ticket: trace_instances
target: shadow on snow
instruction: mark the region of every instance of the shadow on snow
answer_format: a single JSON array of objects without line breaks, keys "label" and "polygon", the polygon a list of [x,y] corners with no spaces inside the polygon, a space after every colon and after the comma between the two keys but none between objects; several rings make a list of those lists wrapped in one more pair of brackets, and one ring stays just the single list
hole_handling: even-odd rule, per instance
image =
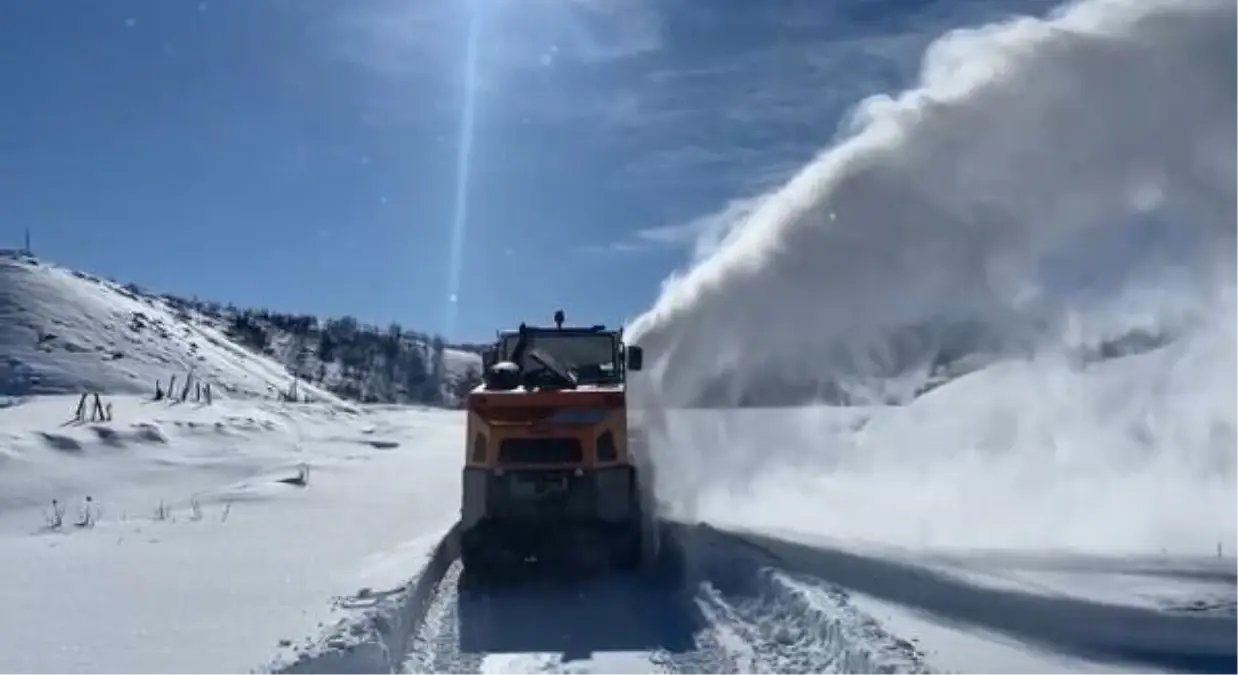
[{"label": "shadow on snow", "polygon": [[1199,672],[1238,672],[1238,620],[1233,616],[1180,613],[1109,604],[1074,597],[1054,596],[977,586],[929,569],[891,559],[799,543],[759,534],[717,534],[762,550],[785,571],[810,575],[841,587],[927,613],[945,621],[999,632],[1032,645],[1089,658],[1137,664],[1174,671]]},{"label": "shadow on snow", "polygon": [[561,653],[564,661],[588,658],[597,652],[664,650],[675,654],[695,649],[694,634],[706,624],[691,598],[675,589],[657,585],[634,575],[616,575],[603,578],[570,581],[535,580],[526,584],[482,589],[458,586],[459,650],[463,653]]}]

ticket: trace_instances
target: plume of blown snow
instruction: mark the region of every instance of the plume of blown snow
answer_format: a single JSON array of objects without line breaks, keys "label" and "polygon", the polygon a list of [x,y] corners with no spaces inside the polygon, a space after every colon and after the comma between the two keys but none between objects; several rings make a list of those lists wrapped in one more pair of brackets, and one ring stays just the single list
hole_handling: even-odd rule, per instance
[{"label": "plume of blown snow", "polygon": [[766,530],[777,530],[919,548],[1067,549],[1107,553],[1211,553],[1218,541],[1229,551],[1236,545],[1235,477],[1235,326],[1232,315],[1159,349],[1078,369],[1052,354],[998,364],[955,380],[900,408],[816,407],[671,412],[654,432],[661,492],[672,517]]},{"label": "plume of blown snow", "polygon": [[1035,269],[1042,259],[1100,229],[1128,227],[1133,216],[1153,211],[1233,271],[1235,160],[1234,5],[1220,0],[1098,0],[1069,7],[1049,21],[1030,18],[950,33],[925,54],[921,87],[901,95],[865,101],[855,114],[855,134],[828,150],[756,210],[714,254],[668,283],[654,307],[631,324],[631,338],[647,348],[661,394],[685,399],[711,374],[737,374],[791,362],[800,369],[821,369],[821,347],[837,341],[872,342],[891,328],[946,315],[1000,316],[1036,295]]},{"label": "plume of blown snow", "polygon": [[[803,511],[815,527],[921,544],[1022,544],[1146,548],[1234,538],[1235,276],[1235,4],[1222,0],[1084,0],[1044,18],[1024,18],[945,34],[926,52],[918,88],[858,105],[849,134],[765,200],[710,255],[667,282],[654,306],[629,326],[630,340],[646,348],[647,373],[635,392],[651,410],[692,402],[723,379],[738,398],[748,382],[767,381],[770,372],[828,379],[841,369],[840,353],[851,373],[902,328],[943,320],[980,321],[1016,340],[1038,326],[1036,360],[995,366],[957,380],[899,410],[839,422],[838,412],[807,409],[776,423],[765,412],[669,414],[659,422],[671,476],[693,476],[672,487],[684,508],[714,504],[784,524]],[[1174,333],[1173,347],[1083,370],[1064,356],[1072,342],[1133,328]],[[1061,263],[1116,280],[1106,296],[1089,298],[1085,281],[1063,283]],[[1056,332],[1017,317],[1050,316]],[[1175,245],[1149,241],[1149,222]]]}]

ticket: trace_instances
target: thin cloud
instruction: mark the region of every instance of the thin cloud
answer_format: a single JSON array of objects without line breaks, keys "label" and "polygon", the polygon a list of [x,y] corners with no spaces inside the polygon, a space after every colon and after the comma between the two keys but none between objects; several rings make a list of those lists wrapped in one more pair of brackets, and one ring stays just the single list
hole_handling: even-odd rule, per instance
[{"label": "thin cloud", "polygon": [[384,76],[399,77],[439,74],[448,78],[457,76],[451,66],[462,57],[463,38],[470,20],[483,21],[483,72],[496,76],[511,72],[543,69],[561,63],[598,63],[614,61],[659,50],[663,42],[661,14],[653,0],[503,0],[475,5],[483,9],[471,12],[467,3],[391,1],[343,4],[331,17],[330,46],[337,57]]},{"label": "thin cloud", "polygon": [[[562,24],[566,44],[557,46],[556,57],[563,58],[565,51],[567,57],[587,62],[602,62],[619,60],[657,51],[663,47],[663,24],[660,11],[652,0],[575,0],[566,4],[577,8],[578,14]],[[534,0],[542,4],[556,7],[564,5],[560,0]],[[521,1],[519,11],[525,11],[526,4]]]},{"label": "thin cloud", "polygon": [[457,50],[457,35],[463,27],[460,3],[378,2],[344,5],[328,19],[327,48],[336,58],[386,77],[403,77],[432,72],[446,65],[447,57]]},{"label": "thin cloud", "polygon": [[[620,178],[627,185],[673,184],[693,189],[710,182],[730,194],[747,194],[769,185],[765,178],[772,174],[782,177],[811,160],[817,149],[851,131],[846,114],[856,102],[906,86],[917,77],[921,54],[935,36],[964,19],[973,22],[1005,11],[988,0],[929,4],[918,9],[874,10],[851,3],[823,3],[812,0],[783,0],[773,3],[751,3],[742,7],[703,2],[675,3],[674,59],[654,59],[641,76],[628,79],[624,89],[610,97],[613,105],[600,115],[619,130],[614,141],[656,148],[626,165]],[[1055,4],[1055,0],[1027,0],[1029,12]]]}]

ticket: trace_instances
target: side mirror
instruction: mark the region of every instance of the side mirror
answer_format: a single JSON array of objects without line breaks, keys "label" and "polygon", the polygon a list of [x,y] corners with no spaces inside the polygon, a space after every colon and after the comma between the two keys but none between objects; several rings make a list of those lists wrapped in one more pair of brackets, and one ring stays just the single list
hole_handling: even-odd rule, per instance
[{"label": "side mirror", "polygon": [[629,371],[640,371],[643,366],[643,348],[634,345],[626,347],[626,366]]}]

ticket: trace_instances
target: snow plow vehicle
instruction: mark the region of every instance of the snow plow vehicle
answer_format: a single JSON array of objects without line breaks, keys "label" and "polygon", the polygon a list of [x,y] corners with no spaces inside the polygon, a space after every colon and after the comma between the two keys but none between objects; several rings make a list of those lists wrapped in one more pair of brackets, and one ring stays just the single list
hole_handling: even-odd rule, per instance
[{"label": "snow plow vehicle", "polygon": [[647,454],[629,436],[626,388],[627,374],[642,369],[642,349],[623,345],[621,332],[602,326],[564,327],[562,310],[555,312],[555,327],[520,325],[518,330],[500,331],[496,342],[483,357],[483,382],[469,394],[467,405],[467,447],[463,477],[459,551],[466,575],[474,579],[492,578],[531,563],[594,569],[599,567],[635,570],[657,558],[658,532],[652,505],[652,473]]}]

